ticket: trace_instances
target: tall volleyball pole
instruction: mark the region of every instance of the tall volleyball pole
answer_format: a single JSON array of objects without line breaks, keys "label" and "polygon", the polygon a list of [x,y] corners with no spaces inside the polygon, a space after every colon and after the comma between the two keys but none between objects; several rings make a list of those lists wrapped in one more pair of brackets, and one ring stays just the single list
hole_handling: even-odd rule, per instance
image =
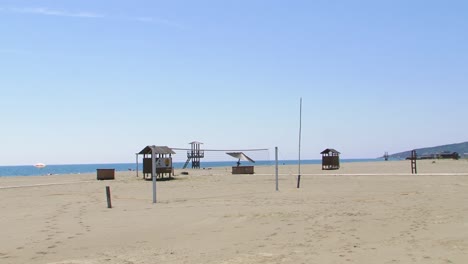
[{"label": "tall volleyball pole", "polygon": [[275,167],[276,183],[276,191],[279,191],[278,176],[278,147],[275,147],[275,162],[276,166]]},{"label": "tall volleyball pole", "polygon": [[297,188],[300,188],[301,170],[301,137],[302,119],[302,96],[300,99],[300,110],[299,135],[299,151],[298,168],[297,186]]}]

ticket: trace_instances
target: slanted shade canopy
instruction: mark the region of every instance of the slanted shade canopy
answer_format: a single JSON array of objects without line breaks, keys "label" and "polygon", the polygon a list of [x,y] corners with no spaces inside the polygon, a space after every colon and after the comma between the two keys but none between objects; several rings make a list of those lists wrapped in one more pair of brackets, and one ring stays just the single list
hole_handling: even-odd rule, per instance
[{"label": "slanted shade canopy", "polygon": [[227,154],[237,159],[238,159],[237,164],[237,166],[233,166],[232,169],[232,174],[254,174],[254,166],[240,166],[240,162],[241,158],[243,160],[249,161],[253,163],[255,163],[256,162],[242,152],[229,152],[225,154]]},{"label": "slanted shade canopy", "polygon": [[249,161],[253,163],[254,163],[256,162],[242,152],[228,152],[230,153],[225,153],[231,156],[240,160],[244,160]]}]

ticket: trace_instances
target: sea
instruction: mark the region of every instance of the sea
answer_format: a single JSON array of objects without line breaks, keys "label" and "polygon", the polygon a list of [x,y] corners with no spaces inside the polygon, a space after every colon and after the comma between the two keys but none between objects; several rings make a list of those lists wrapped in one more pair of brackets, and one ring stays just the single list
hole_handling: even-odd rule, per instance
[{"label": "sea", "polygon": [[[115,171],[135,171],[137,168],[136,163],[108,163],[106,164],[80,164],[58,165],[48,165],[43,168],[37,168],[32,165],[10,166],[0,166],[0,177],[25,176],[38,176],[64,174],[80,174],[96,172],[96,169],[115,169]],[[225,167],[236,166],[236,163],[231,161],[201,161],[200,168],[206,168]],[[382,159],[340,159],[340,163],[361,162],[371,162],[382,161]],[[254,165],[257,166],[266,166],[275,165],[275,161],[273,159],[268,161],[256,161]],[[298,165],[298,160],[279,160],[277,165]],[[315,160],[301,160],[301,164],[305,165],[308,164],[321,164],[321,159]],[[185,162],[173,162],[174,169],[181,169]],[[142,167],[142,163],[138,164],[140,171]],[[247,162],[240,164],[243,165],[249,164]]]}]

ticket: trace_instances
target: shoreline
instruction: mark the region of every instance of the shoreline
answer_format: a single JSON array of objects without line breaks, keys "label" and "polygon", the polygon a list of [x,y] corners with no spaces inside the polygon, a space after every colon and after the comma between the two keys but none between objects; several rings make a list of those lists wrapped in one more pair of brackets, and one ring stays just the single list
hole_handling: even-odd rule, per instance
[{"label": "shoreline", "polygon": [[[94,173],[99,168],[112,168],[119,172],[134,171],[136,170],[136,163],[114,163],[102,164],[97,163],[93,164],[66,164],[48,165],[43,168],[37,168],[31,165],[7,166],[0,166],[0,177],[31,176],[42,176],[68,174],[81,174]],[[215,168],[235,166],[235,162],[229,161],[203,161],[201,164],[201,169],[211,169]],[[342,164],[360,162],[378,162],[383,160],[373,159],[342,159]],[[272,160],[257,160],[256,163],[248,163],[255,166],[273,166],[276,162]],[[296,160],[279,160],[279,165],[297,165],[298,161]],[[301,160],[302,164],[305,165],[320,164],[322,160]],[[185,162],[174,162],[174,169],[181,169],[185,163]],[[14,174],[8,174],[7,170],[15,170]],[[139,163],[139,170],[141,170],[142,163]],[[62,172],[65,170],[71,170],[68,172]],[[23,171],[23,175],[22,173],[17,171]]]},{"label": "shoreline", "polygon": [[[301,173],[301,175],[326,175],[330,174],[351,175],[347,168],[349,164],[352,170],[354,170],[354,164],[398,164],[398,169],[397,173],[404,175],[411,174],[410,161],[406,160],[391,160],[387,161],[379,160],[373,160],[359,161],[362,159],[357,159],[354,161],[350,161],[340,162],[340,169],[336,170],[321,170],[321,163],[301,163],[301,168],[306,168],[306,170],[321,171],[322,173],[315,172],[313,173]],[[433,164],[457,164],[459,165],[468,164],[468,159],[453,160],[449,159],[442,159],[438,160],[418,160],[417,163],[424,171],[431,171],[429,173],[434,174],[432,171],[434,167],[439,174],[450,173],[464,173],[467,171],[454,168],[450,168],[446,166],[442,167]],[[78,173],[60,173],[36,175],[8,175],[0,176],[0,179],[4,178],[21,177],[43,177],[54,176],[77,175],[85,175],[96,174],[95,170],[90,172]],[[182,171],[191,171],[195,172],[200,171],[217,171],[221,170],[224,172],[228,171],[233,166],[220,166],[218,167],[203,167],[199,169],[185,168],[187,169],[177,168],[173,168],[176,174]],[[280,164],[279,162],[278,166],[288,173],[293,173],[294,168],[298,168],[298,164]],[[275,167],[274,161],[273,164],[262,164],[260,165],[252,164],[256,169],[258,168],[263,172],[267,167],[267,170]],[[381,175],[394,174],[394,170],[388,171],[385,165],[381,166],[378,166],[374,169],[386,171]],[[136,170],[116,170],[115,173],[123,174],[132,173],[136,174]],[[364,167],[364,174],[380,175],[380,173],[368,173],[368,169]],[[140,166],[138,173],[142,173]],[[418,174],[424,174],[424,172],[418,172]],[[445,168],[448,172],[443,171]]]}]

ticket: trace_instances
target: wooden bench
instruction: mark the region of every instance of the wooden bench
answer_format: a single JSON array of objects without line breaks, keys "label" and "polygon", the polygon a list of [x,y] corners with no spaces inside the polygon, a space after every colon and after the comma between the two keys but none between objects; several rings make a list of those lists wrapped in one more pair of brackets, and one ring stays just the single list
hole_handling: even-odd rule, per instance
[{"label": "wooden bench", "polygon": [[97,169],[97,180],[114,180],[115,178],[115,169]]},{"label": "wooden bench", "polygon": [[254,174],[254,166],[233,166],[232,169],[232,174]]}]

